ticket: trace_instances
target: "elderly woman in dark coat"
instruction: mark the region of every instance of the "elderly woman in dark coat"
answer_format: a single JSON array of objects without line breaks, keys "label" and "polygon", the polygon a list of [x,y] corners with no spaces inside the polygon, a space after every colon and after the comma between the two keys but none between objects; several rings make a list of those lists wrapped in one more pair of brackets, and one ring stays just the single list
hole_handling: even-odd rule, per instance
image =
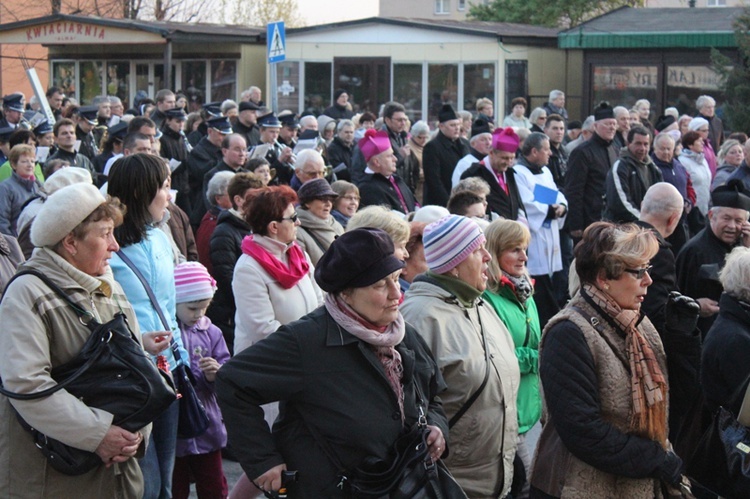
[{"label": "elderly woman in dark coat", "polygon": [[[299,471],[298,498],[350,497],[349,490],[337,488],[339,469],[315,441],[322,437],[345,469],[355,468],[367,457],[385,459],[395,440],[418,419],[418,397],[422,397],[430,432],[427,441],[432,458],[439,458],[446,450],[447,422],[438,395],[446,387],[427,346],[411,326],[406,325],[398,309],[400,294],[398,279],[403,263],[393,256],[393,245],[388,236],[380,230],[362,228],[346,233],[335,240],[318,265],[315,276],[321,288],[328,292],[324,306],[286,326],[237,355],[221,368],[217,378],[217,392],[231,443],[244,470],[262,490],[279,490],[281,472],[286,469]],[[261,405],[274,401],[282,401],[273,436],[264,420]]]},{"label": "elderly woman in dark coat", "polygon": [[719,302],[720,311],[718,317],[707,334],[703,347],[701,369],[701,383],[708,408],[715,410],[721,405],[737,414],[740,409],[739,405],[733,406],[732,402],[742,402],[732,400],[732,396],[740,387],[745,386],[750,372],[750,365],[747,361],[750,355],[750,248],[737,247],[729,255],[719,277],[724,290]]}]

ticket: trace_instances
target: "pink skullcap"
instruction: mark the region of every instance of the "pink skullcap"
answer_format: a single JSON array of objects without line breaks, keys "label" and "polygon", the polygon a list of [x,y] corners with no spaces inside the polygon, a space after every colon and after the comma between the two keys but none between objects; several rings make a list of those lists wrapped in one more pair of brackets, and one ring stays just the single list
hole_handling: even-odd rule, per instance
[{"label": "pink skullcap", "polygon": [[373,157],[390,149],[391,145],[387,131],[377,131],[373,129],[368,129],[363,138],[359,141],[358,145],[367,163]]},{"label": "pink skullcap", "polygon": [[505,128],[496,128],[493,133],[492,140],[492,148],[496,150],[515,153],[518,149],[520,142],[519,137],[511,127]]},{"label": "pink skullcap", "polygon": [[175,266],[176,304],[194,302],[213,298],[216,287],[216,281],[209,274],[206,268],[198,262],[185,262]]}]

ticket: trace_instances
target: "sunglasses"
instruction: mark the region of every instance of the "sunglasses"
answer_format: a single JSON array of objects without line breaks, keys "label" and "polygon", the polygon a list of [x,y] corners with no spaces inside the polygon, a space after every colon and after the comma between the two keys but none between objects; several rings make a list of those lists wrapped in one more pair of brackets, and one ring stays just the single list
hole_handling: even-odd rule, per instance
[{"label": "sunglasses", "polygon": [[279,221],[283,221],[288,220],[293,222],[291,223],[296,223],[298,220],[298,216],[297,212],[295,212],[289,217],[284,217],[280,219],[279,220]]},{"label": "sunglasses", "polygon": [[633,275],[638,279],[643,279],[646,273],[650,273],[653,268],[652,264],[647,266],[647,267],[636,269],[624,269],[624,271]]}]

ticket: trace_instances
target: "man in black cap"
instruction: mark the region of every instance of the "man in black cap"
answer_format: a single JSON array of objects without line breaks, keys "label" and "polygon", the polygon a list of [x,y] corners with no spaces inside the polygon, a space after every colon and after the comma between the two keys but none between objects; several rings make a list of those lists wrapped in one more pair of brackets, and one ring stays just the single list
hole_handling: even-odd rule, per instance
[{"label": "man in black cap", "polygon": [[189,210],[185,210],[189,217],[194,230],[197,230],[206,208],[203,199],[203,180],[206,173],[222,159],[221,146],[224,136],[232,133],[231,125],[228,118],[221,116],[209,119],[206,123],[207,129],[207,135],[201,139],[188,156],[187,160],[188,192],[184,193],[178,193],[178,200],[181,196],[187,196],[188,200],[180,200],[181,204],[187,206]]},{"label": "man in black cap", "polygon": [[291,111],[283,111],[279,114],[278,118],[282,125],[282,126],[279,132],[278,142],[290,148],[294,149],[297,144],[298,130],[300,129],[300,125],[296,118],[296,115]]},{"label": "man in black cap", "polygon": [[473,164],[481,161],[487,157],[492,148],[492,132],[489,121],[484,118],[478,118],[472,123],[471,133],[471,137],[469,141],[469,153],[460,160],[457,164],[452,175],[452,188],[456,187],[460,181],[463,173],[470,168]]},{"label": "man in black cap", "polygon": [[247,144],[252,147],[260,143],[260,129],[257,123],[257,111],[261,108],[251,101],[241,101],[238,106],[239,112],[238,117],[232,128],[234,133],[243,135]]},{"label": "man in black cap", "polygon": [[187,139],[191,146],[195,147],[199,143],[201,139],[207,135],[208,131],[208,127],[206,123],[209,119],[222,116],[220,107],[222,102],[210,102],[202,105],[200,113],[202,120],[203,120],[196,130],[187,132]]},{"label": "man in black cap", "polygon": [[3,97],[3,112],[4,118],[0,122],[0,128],[5,128],[9,127],[15,129],[20,124],[24,109],[24,95],[21,93],[14,93]]},{"label": "man in black cap", "polygon": [[719,310],[718,301],[723,290],[718,278],[718,272],[722,268],[727,255],[735,246],[742,245],[750,248],[750,224],[748,220],[750,213],[750,200],[739,180],[730,180],[727,184],[717,187],[711,194],[712,205],[708,214],[709,224],[683,246],[677,257],[676,263],[678,288],[684,294],[696,299],[700,305],[701,309],[698,325],[704,337],[713,323]]},{"label": "man in black cap", "polygon": [[294,172],[293,164],[294,160],[293,149],[282,145],[278,142],[278,138],[282,124],[272,111],[258,117],[258,123],[260,127],[260,144],[251,150],[251,157],[254,158],[262,155],[269,163],[272,168],[276,169],[278,179],[281,184],[288,185],[291,183]]},{"label": "man in black cap", "polygon": [[[164,112],[164,117],[161,128],[162,136],[160,139],[161,146],[160,151],[160,155],[168,160],[175,160],[181,162],[186,160],[191,148],[188,143],[183,130],[187,118],[186,114],[182,108],[173,108]],[[173,173],[172,183],[174,187],[174,175],[176,169]]]},{"label": "man in black cap", "polygon": [[71,119],[63,118],[54,125],[53,130],[57,146],[57,150],[47,158],[47,162],[53,159],[61,159],[69,162],[71,166],[81,167],[86,169],[90,172],[92,179],[96,177],[96,172],[89,158],[80,153],[75,150],[75,145],[77,140],[76,133],[76,125]]},{"label": "man in black cap", "polygon": [[79,107],[76,112],[76,137],[80,142],[79,153],[91,160],[99,153],[98,148],[94,136],[92,132],[97,123],[98,106],[93,105]]},{"label": "man in black cap", "polygon": [[425,180],[424,185],[424,205],[436,205],[446,207],[452,187],[452,178],[453,172],[459,160],[468,154],[468,148],[460,139],[461,121],[450,104],[445,104],[438,113],[439,123],[439,133],[423,147],[423,167]]},{"label": "man in black cap", "polygon": [[345,89],[338,89],[334,92],[332,105],[324,110],[322,114],[329,116],[335,120],[344,119],[350,119],[353,117],[354,113],[349,109],[348,102],[349,95]]},{"label": "man in black cap", "polygon": [[594,133],[591,138],[574,149],[571,153],[565,180],[565,195],[569,203],[569,210],[566,226],[574,240],[581,240],[584,229],[592,223],[602,219],[603,203],[606,176],[619,157],[619,153],[613,141],[617,128],[617,122],[614,116],[613,108],[603,101],[594,111]]}]

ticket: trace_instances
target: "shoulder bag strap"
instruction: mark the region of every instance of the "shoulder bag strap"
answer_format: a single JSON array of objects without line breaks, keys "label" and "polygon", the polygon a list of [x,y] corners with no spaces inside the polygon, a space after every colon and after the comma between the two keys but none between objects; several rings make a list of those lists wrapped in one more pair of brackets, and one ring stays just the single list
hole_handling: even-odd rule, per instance
[{"label": "shoulder bag strap", "polygon": [[306,234],[311,238],[323,253],[324,253],[328,250],[327,249],[322,243],[320,239],[314,235],[312,231],[305,229]]},{"label": "shoulder bag strap", "polygon": [[[133,272],[139,280],[144,288],[154,309],[157,313],[163,326],[165,331],[171,331],[171,327],[164,314],[152,289],[140,271],[126,255],[122,250],[115,252],[121,259]],[[177,345],[173,338],[171,338],[170,343],[171,348],[175,357],[175,361],[180,361],[182,358]]]},{"label": "shoulder bag strap", "polygon": [[[78,316],[81,323],[91,330],[98,324],[94,319],[92,313],[83,309],[77,304],[44,274],[34,269],[23,269],[14,275],[5,288],[7,290],[11,282],[23,275],[33,275],[39,279],[72,308]],[[98,355],[92,355],[79,369],[66,379],[47,389],[41,391],[28,394],[22,394],[6,390],[0,386],[0,394],[13,399],[20,400],[33,400],[49,396],[64,388],[74,381],[94,364],[98,360]]]},{"label": "shoulder bag strap", "polygon": [[486,386],[490,373],[490,368],[489,353],[487,345],[486,338],[483,328],[479,307],[483,305],[484,301],[480,300],[477,305],[477,314],[485,357],[486,370],[484,379],[477,390],[464,404],[449,421],[449,429],[453,427],[470,408],[479,397]]}]

